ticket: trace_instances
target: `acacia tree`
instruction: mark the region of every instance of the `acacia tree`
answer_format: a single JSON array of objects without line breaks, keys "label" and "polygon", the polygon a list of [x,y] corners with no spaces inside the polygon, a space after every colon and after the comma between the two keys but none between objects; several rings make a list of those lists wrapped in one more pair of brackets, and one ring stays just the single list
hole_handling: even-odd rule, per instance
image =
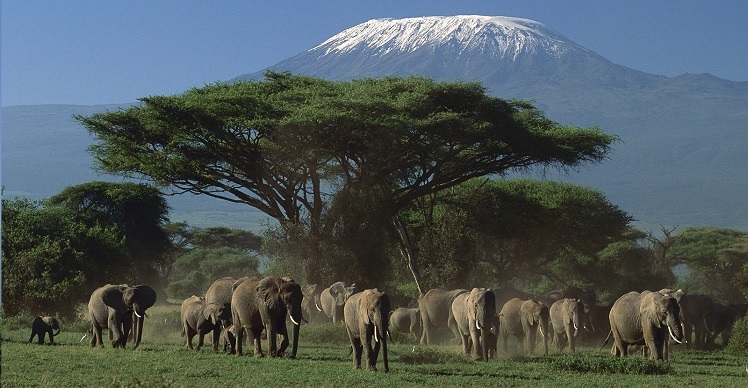
[{"label": "acacia tree", "polygon": [[[141,104],[124,110],[76,118],[99,140],[89,149],[103,172],[147,179],[180,192],[202,194],[255,207],[281,223],[305,230],[314,242],[334,242],[347,246],[363,280],[377,280],[373,268],[382,268],[382,232],[409,203],[472,178],[536,165],[566,167],[602,160],[616,137],[597,129],[560,125],[547,118],[528,101],[509,101],[490,96],[478,83],[438,82],[422,77],[367,79],[338,82],[271,72],[262,80],[210,85],[173,96],[142,97]],[[401,223],[396,223],[401,248],[417,280],[418,266]],[[321,258],[312,251],[306,261],[306,281],[321,281],[314,272]]]},{"label": "acacia tree", "polygon": [[574,285],[591,285],[583,275],[586,269],[597,261],[596,254],[613,242],[623,239],[632,218],[607,200],[603,194],[593,189],[566,183],[525,179],[506,179],[496,180],[474,179],[442,193],[432,201],[432,207],[414,209],[409,218],[410,223],[426,273],[424,279],[429,287],[456,287],[462,284],[493,284],[519,280],[537,284],[539,279],[545,279],[557,288],[564,288]]},{"label": "acacia tree", "polygon": [[740,282],[743,269],[748,263],[748,232],[730,229],[714,227],[689,227],[678,232],[674,237],[674,241],[668,252],[669,258],[673,264],[684,264],[688,266],[689,270],[684,286],[687,292],[694,293],[703,293],[731,303],[745,303],[746,299]]}]

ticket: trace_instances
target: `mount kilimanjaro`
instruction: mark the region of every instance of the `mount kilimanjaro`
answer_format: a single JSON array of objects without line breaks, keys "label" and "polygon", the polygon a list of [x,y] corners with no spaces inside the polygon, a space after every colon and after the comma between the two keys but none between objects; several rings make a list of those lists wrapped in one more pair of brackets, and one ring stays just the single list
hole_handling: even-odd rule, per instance
[{"label": "mount kilimanjaro", "polygon": [[[421,75],[444,81],[460,80],[481,82],[491,94],[504,98],[532,99],[552,120],[582,126],[595,125],[622,138],[605,163],[584,168],[577,173],[550,175],[555,178],[595,187],[649,228],[659,225],[710,225],[748,229],[748,124],[748,83],[720,79],[709,74],[687,74],[671,77],[646,73],[613,63],[533,20],[508,17],[470,15],[371,20],[345,30],[308,50],[274,65],[270,69],[336,80],[366,77]],[[235,79],[261,78],[263,72],[241,75]]]},{"label": "mount kilimanjaro", "polygon": [[[603,191],[610,200],[637,219],[644,229],[657,229],[659,225],[710,225],[748,230],[748,82],[727,81],[708,74],[686,74],[674,77],[650,74],[615,64],[539,23],[528,19],[481,16],[454,16],[399,19],[374,19],[350,28],[310,49],[259,72],[242,75],[233,80],[261,78],[264,71],[270,69],[336,80],[367,77],[420,75],[443,81],[459,80],[480,82],[492,94],[502,98],[530,99],[554,121],[579,126],[597,126],[621,138],[605,162],[567,173],[545,172],[543,176],[593,187]],[[52,196],[68,185],[103,179],[90,171],[93,163],[84,146],[92,143],[84,129],[69,117],[74,113],[88,114],[113,107],[23,106],[2,108],[3,162],[3,183],[6,195]],[[177,217],[194,224],[233,221],[232,228],[258,219],[258,214],[249,209],[204,199],[169,198]],[[60,134],[71,143],[60,142]]]}]

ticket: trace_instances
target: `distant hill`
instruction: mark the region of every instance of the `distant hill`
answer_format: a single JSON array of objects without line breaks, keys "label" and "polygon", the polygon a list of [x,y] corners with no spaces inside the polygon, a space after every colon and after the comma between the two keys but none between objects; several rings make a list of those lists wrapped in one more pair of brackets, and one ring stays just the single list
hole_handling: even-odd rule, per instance
[{"label": "distant hill", "polygon": [[[596,125],[622,138],[606,162],[563,175],[550,171],[545,176],[599,188],[613,202],[636,218],[640,227],[708,225],[748,230],[748,82],[727,81],[707,74],[667,77],[642,72],[615,64],[532,20],[504,17],[458,16],[399,19],[375,19],[347,29],[313,48],[278,63],[270,68],[337,80],[386,75],[422,75],[441,80],[479,81],[493,94],[503,98],[532,99],[553,120],[580,126]],[[69,185],[103,178],[92,171],[93,162],[85,149],[92,141],[85,130],[72,119],[72,114],[88,114],[118,107],[46,105],[2,107],[2,176],[4,195],[49,196]],[[222,224],[259,230],[265,217],[245,206],[234,205],[207,198],[170,197],[174,218],[199,226]],[[260,78],[265,70],[236,77],[242,79]]]}]

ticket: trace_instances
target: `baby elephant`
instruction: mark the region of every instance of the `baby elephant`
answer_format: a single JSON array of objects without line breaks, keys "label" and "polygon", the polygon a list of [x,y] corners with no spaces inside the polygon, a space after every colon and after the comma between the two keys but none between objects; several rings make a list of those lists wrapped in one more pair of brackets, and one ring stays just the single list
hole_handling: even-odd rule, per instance
[{"label": "baby elephant", "polygon": [[[204,345],[204,336],[221,327],[226,327],[230,321],[230,308],[226,305],[221,306],[215,303],[207,303],[203,297],[193,296],[186,299],[181,306],[181,314],[182,334],[185,338],[185,348],[199,350]],[[199,335],[197,348],[193,347],[192,340],[195,335]]]},{"label": "baby elephant", "polygon": [[[60,327],[58,322],[55,317],[47,316],[43,317],[39,316],[33,320],[32,325],[32,332],[28,343],[31,343],[35,335],[38,337],[38,344],[44,344],[45,334],[49,333],[50,343],[51,345],[55,345],[54,336],[60,334]],[[57,329],[56,333],[52,332]]]}]

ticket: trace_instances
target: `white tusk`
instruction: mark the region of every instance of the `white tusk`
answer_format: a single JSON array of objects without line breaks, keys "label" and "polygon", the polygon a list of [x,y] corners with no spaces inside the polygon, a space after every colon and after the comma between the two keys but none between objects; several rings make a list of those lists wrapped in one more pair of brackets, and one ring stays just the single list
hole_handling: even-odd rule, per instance
[{"label": "white tusk", "polygon": [[316,301],[315,300],[315,305],[316,309],[320,312],[322,312],[322,310],[319,305],[318,305]]},{"label": "white tusk", "polygon": [[85,333],[82,337],[79,342],[81,342],[87,337],[88,333]]},{"label": "white tusk", "polygon": [[540,329],[541,336],[545,337],[542,327],[542,325],[539,325],[539,329]]},{"label": "white tusk", "polygon": [[295,320],[291,314],[289,314],[290,319],[293,323],[294,325],[299,326],[299,323]]},{"label": "white tusk", "polygon": [[674,341],[675,341],[679,344],[683,343],[682,342],[682,341],[677,340],[674,336],[670,327],[669,325],[668,328],[670,335]]},{"label": "white tusk", "polygon": [[374,331],[374,336],[375,342],[379,342],[378,336],[377,333],[377,329],[375,326]]},{"label": "white tusk", "polygon": [[143,318],[140,314],[136,313],[138,312],[134,310],[133,311],[138,318]]},{"label": "white tusk", "polygon": [[578,328],[575,322],[573,322],[574,329],[577,330],[578,330]]},{"label": "white tusk", "polygon": [[479,321],[477,320],[475,321],[476,325],[476,329],[478,330],[482,330],[479,324]]}]

